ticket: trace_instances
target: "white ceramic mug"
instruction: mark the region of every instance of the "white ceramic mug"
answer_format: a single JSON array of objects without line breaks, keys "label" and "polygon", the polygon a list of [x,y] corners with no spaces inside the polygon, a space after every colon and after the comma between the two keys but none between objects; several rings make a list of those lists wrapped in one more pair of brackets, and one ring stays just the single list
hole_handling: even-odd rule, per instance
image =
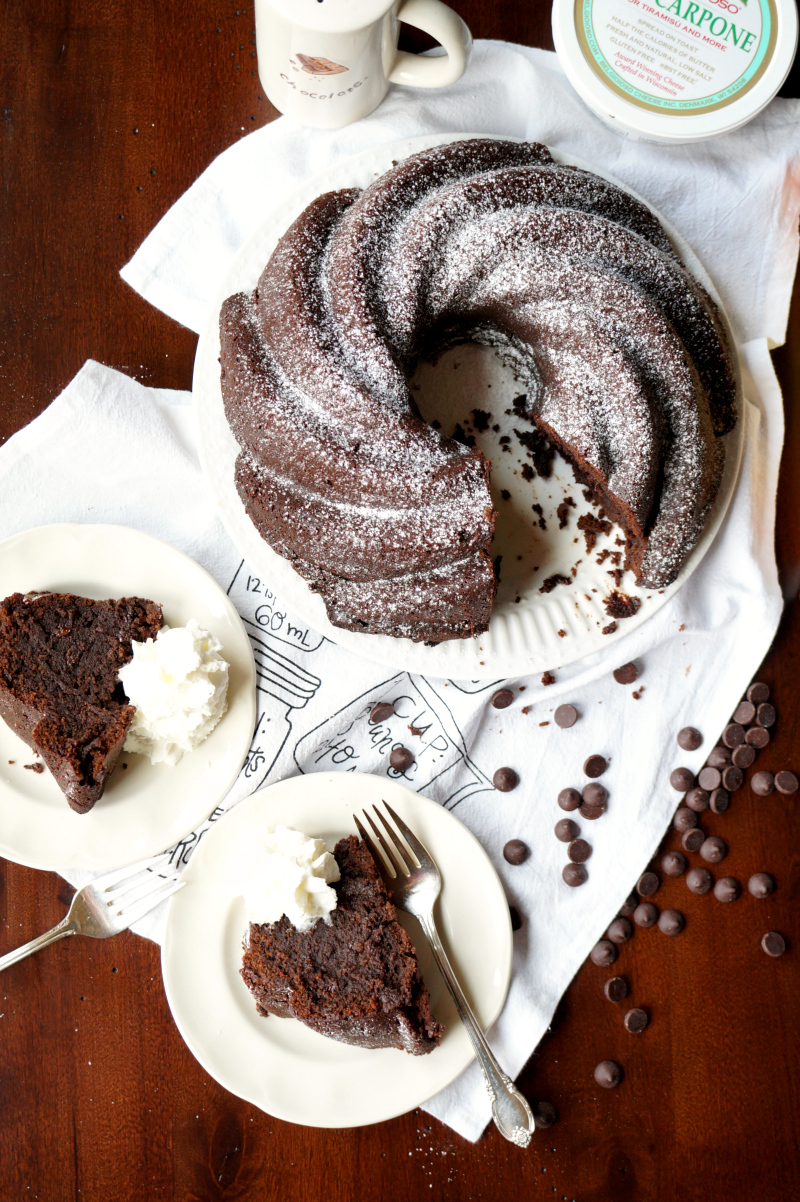
[{"label": "white ceramic mug", "polygon": [[[442,87],[459,80],[465,69],[473,46],[470,31],[458,15],[438,0],[255,0],[256,36],[259,77],[270,102],[281,112],[304,125],[333,129],[352,123],[373,111],[382,101],[391,83],[428,88]],[[397,51],[400,20],[427,32],[443,46],[446,55],[431,57]]]}]

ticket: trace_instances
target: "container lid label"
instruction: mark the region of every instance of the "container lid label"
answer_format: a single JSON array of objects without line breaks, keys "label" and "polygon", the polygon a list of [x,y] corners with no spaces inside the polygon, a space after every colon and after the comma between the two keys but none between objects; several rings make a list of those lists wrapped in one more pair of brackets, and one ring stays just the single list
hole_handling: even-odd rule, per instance
[{"label": "container lid label", "polygon": [[719,109],[743,97],[763,75],[774,54],[778,24],[775,0],[575,0],[575,27],[586,62],[608,87],[631,103],[648,110],[671,115],[696,115]]}]

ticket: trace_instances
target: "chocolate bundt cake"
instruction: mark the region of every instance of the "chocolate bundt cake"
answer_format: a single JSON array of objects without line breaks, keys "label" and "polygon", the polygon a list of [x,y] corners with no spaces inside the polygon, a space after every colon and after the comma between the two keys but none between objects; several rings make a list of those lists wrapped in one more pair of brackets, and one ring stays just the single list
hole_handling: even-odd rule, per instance
[{"label": "chocolate bundt cake", "polygon": [[156,637],[163,623],[161,606],[138,597],[99,601],[66,594],[15,594],[0,602],[0,717],[44,760],[73,810],[85,814],[99,799],[118,758],[135,711],[126,698],[118,678],[120,668],[132,659],[132,639],[141,642]]},{"label": "chocolate bundt cake", "polygon": [[406,159],[364,190],[327,193],[310,204],[279,242],[252,295],[240,293],[225,301],[220,315],[222,391],[228,423],[240,445],[235,486],[260,534],[322,595],[334,626],[434,642],[485,631],[496,586],[490,551],[495,519],[489,489],[489,465],[481,453],[442,435],[423,422],[407,385],[417,361],[468,339],[491,345],[512,365],[527,393],[525,416],[571,461],[576,475],[626,533],[626,562],[642,586],[661,589],[673,581],[701,532],[720,482],[725,452],[721,438],[736,422],[736,377],[728,336],[713,301],[682,265],[653,213],[625,192],[591,173],[555,163],[542,145],[479,139],[448,144]]},{"label": "chocolate bundt cake", "polygon": [[413,945],[399,922],[367,846],[353,835],[338,841],[333,853],[340,870],[340,880],[333,884],[338,900],[329,925],[321,919],[308,931],[298,931],[285,914],[277,923],[250,924],[241,975],[263,1016],[294,1017],[319,1033],[345,1043],[367,1048],[397,1048],[416,1055],[426,1054],[438,1046],[444,1029],[431,1015],[428,990],[420,974]]}]

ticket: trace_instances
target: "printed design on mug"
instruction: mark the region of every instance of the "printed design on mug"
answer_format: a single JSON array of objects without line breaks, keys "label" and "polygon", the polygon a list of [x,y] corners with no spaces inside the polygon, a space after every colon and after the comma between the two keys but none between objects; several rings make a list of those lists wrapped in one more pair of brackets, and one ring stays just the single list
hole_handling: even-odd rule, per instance
[{"label": "printed design on mug", "polygon": [[[300,64],[304,72],[312,75],[325,76],[338,74],[348,72],[349,68],[331,61],[323,57],[316,57],[298,53],[296,57]],[[289,60],[294,64],[293,60]]]}]

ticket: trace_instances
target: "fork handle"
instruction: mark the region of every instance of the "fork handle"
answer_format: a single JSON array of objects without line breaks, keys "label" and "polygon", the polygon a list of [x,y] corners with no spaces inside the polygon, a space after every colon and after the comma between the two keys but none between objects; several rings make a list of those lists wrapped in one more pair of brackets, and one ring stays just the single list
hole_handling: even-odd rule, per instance
[{"label": "fork handle", "polygon": [[528,1147],[534,1128],[534,1118],[529,1104],[511,1080],[501,1069],[483,1034],[450,964],[431,915],[418,915],[440,970],[471,1041],[478,1061],[483,1071],[486,1086],[491,1102],[493,1121],[502,1135],[517,1146]]},{"label": "fork handle", "polygon": [[77,933],[77,926],[67,915],[57,926],[0,958],[0,971],[7,968],[48,945],[62,938]]}]

